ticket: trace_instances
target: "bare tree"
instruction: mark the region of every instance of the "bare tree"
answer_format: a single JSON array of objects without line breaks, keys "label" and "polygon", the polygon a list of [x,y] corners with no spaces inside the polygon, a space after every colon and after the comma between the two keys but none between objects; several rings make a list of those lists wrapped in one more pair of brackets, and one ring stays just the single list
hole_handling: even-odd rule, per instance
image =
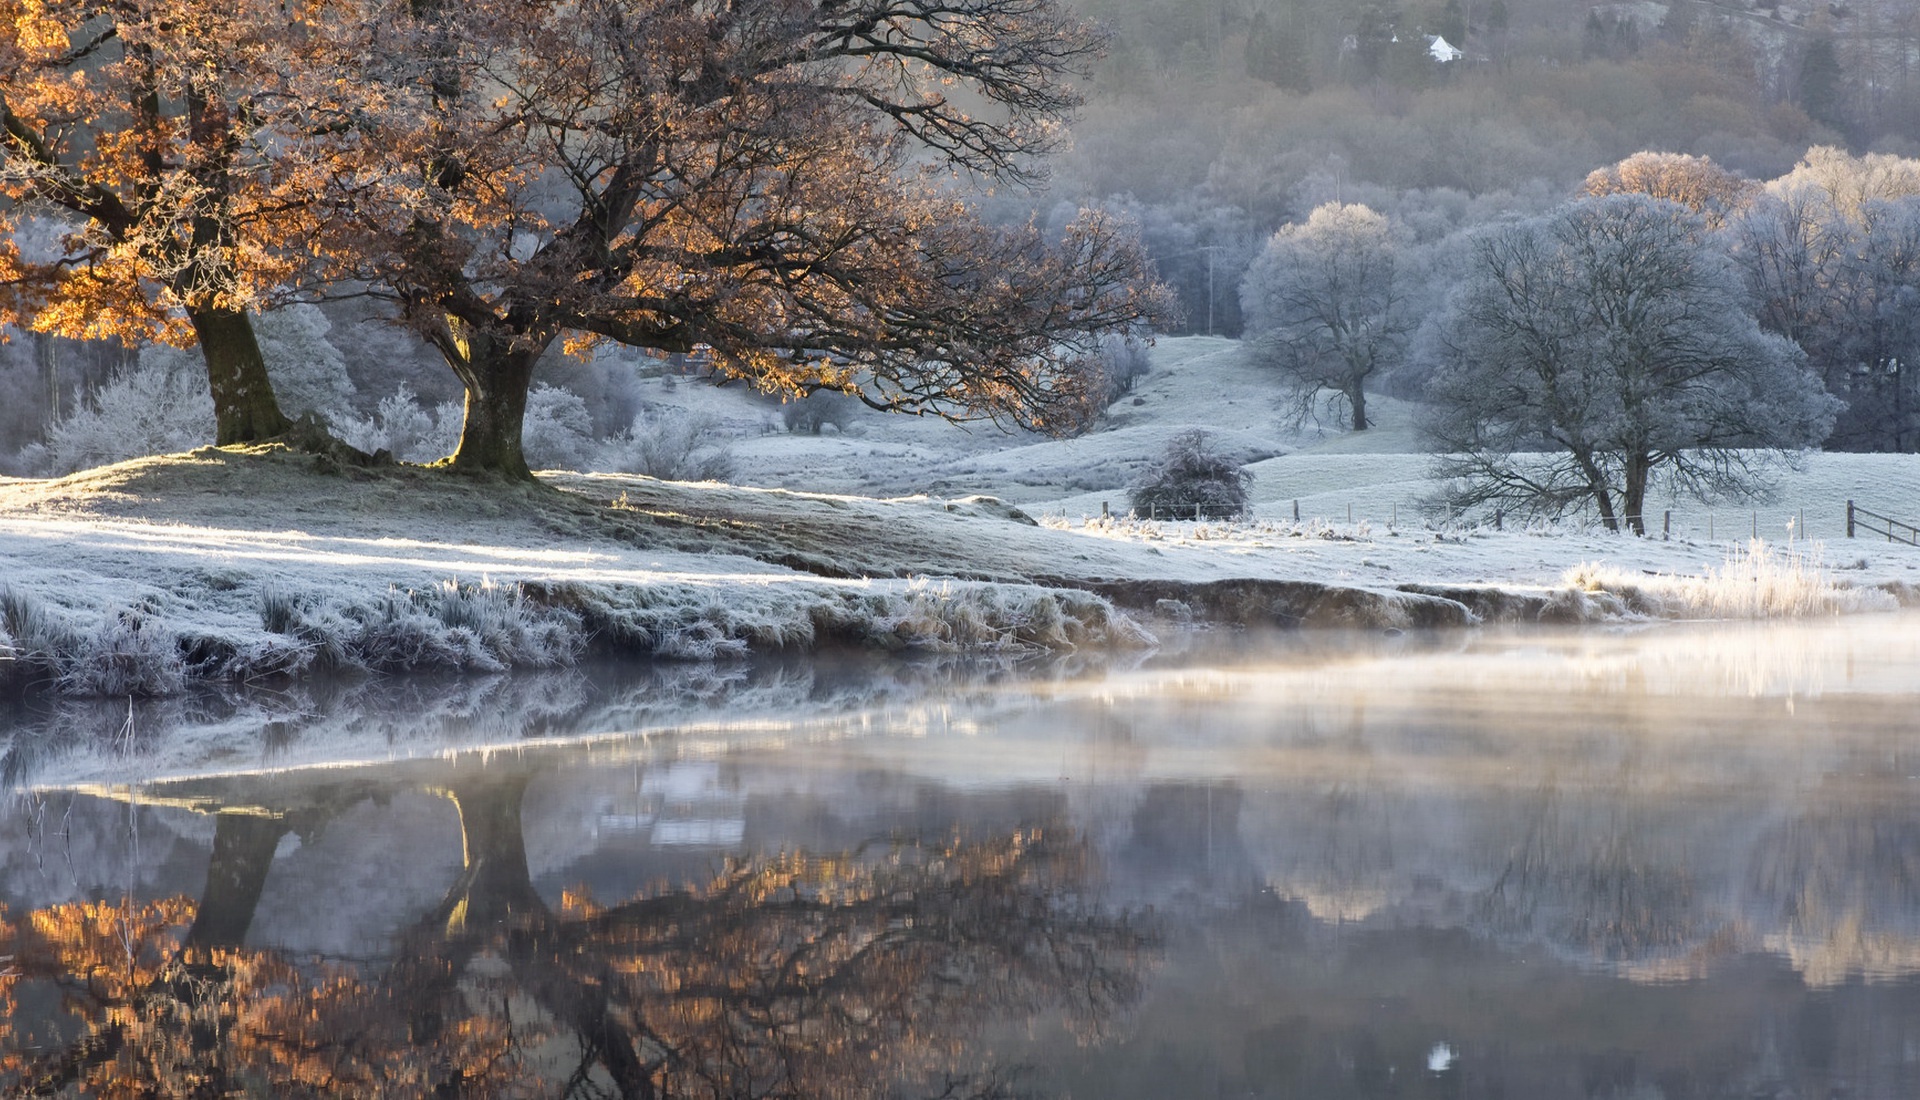
[{"label": "bare tree", "polygon": [[1471,272],[1430,334],[1441,365],[1430,390],[1435,410],[1426,427],[1438,451],[1440,475],[1454,480],[1454,502],[1464,506],[1493,504],[1553,514],[1592,506],[1609,529],[1644,534],[1646,493],[1656,474],[1697,495],[1750,494],[1764,490],[1766,467],[1784,452],[1816,445],[1830,429],[1836,405],[1804,366],[1804,355],[1790,341],[1760,332],[1729,263],[1706,241],[1704,220],[1681,205],[1636,193],[1581,200],[1545,217],[1490,231],[1474,241]]},{"label": "bare tree", "polygon": [[1248,273],[1241,290],[1250,354],[1256,363],[1276,369],[1293,392],[1296,423],[1314,414],[1322,390],[1333,390],[1332,405],[1343,406],[1353,430],[1367,429],[1366,388],[1375,375],[1398,364],[1413,326],[1398,277],[1398,247],[1383,216],[1365,206],[1330,203],[1314,209],[1306,223],[1286,226],[1274,235]]}]

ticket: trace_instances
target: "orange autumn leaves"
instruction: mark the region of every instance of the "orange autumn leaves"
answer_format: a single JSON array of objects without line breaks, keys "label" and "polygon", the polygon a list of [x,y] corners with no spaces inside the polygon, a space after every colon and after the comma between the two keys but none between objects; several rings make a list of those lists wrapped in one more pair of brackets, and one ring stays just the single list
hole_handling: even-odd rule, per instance
[{"label": "orange autumn leaves", "polygon": [[82,0],[0,0],[0,235],[12,239],[0,257],[0,321],[55,335],[89,339],[192,341],[182,311],[192,308],[248,309],[269,302],[298,278],[314,225],[309,167],[289,152],[283,136],[306,109],[294,27],[282,6],[249,0],[110,5]]}]

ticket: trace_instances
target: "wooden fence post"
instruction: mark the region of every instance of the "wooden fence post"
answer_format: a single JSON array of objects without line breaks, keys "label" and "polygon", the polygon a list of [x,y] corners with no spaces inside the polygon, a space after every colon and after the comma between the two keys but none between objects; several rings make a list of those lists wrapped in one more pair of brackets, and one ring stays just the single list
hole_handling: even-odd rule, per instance
[{"label": "wooden fence post", "polygon": [[1671,518],[1671,509],[1664,511],[1663,520],[1663,541],[1670,540]]},{"label": "wooden fence post", "polygon": [[1855,504],[1853,500],[1849,499],[1846,503],[1847,508],[1846,521],[1846,537],[1850,539],[1855,538]]}]

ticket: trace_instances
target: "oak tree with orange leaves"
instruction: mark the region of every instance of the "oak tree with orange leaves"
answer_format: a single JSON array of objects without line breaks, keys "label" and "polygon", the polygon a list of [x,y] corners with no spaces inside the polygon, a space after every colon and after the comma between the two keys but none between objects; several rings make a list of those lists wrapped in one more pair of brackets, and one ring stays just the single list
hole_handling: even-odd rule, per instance
[{"label": "oak tree with orange leaves", "polygon": [[[248,314],[293,284],[314,226],[308,197],[314,192],[287,140],[311,125],[303,79],[331,79],[304,65],[294,8],[267,0],[0,0],[0,322],[58,336],[199,344],[207,367],[220,445],[265,439],[287,431]],[[21,249],[22,229],[42,246]]]},{"label": "oak tree with orange leaves", "polygon": [[1099,34],[1049,0],[593,0],[559,5],[538,0],[369,0],[357,19],[327,26],[331,65],[363,72],[365,100],[328,146],[334,231],[323,239],[337,273],[376,289],[439,350],[466,387],[466,420],[453,468],[527,477],[520,426],[536,361],[553,345],[606,339],[673,352],[709,347],[720,375],[788,395],[838,390],[882,409],[1064,429],[1090,408],[1088,362],[1103,335],[1136,329],[1168,308],[1133,237],[1107,217],[1085,215],[1056,240],[1034,228],[994,228],[955,194],[956,172],[1014,184],[1031,180],[1077,98],[1064,80],[1099,51]]}]

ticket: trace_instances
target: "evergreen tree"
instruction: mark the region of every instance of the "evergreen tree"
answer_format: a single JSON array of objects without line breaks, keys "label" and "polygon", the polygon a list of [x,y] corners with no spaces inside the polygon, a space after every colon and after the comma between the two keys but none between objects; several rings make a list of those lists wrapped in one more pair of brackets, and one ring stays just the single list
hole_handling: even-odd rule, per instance
[{"label": "evergreen tree", "polygon": [[1249,75],[1284,89],[1302,94],[1309,92],[1312,86],[1305,33],[1297,12],[1289,8],[1272,17],[1264,10],[1256,13],[1252,21],[1245,51],[1246,68]]},{"label": "evergreen tree", "polygon": [[1802,55],[1799,81],[1800,105],[1814,120],[1838,127],[1841,123],[1841,68],[1831,36],[1823,34],[1810,39]]}]

